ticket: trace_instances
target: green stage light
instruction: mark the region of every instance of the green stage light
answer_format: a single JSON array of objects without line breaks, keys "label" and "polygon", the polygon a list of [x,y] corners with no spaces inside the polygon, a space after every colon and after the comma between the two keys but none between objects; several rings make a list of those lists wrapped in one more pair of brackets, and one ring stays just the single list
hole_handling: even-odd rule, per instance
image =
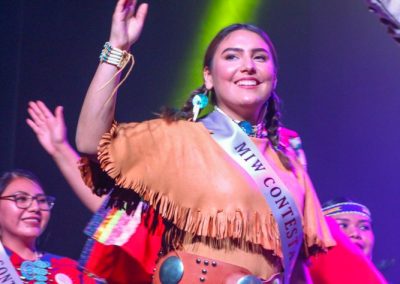
[{"label": "green stage light", "polygon": [[180,69],[178,76],[177,85],[174,89],[173,94],[170,98],[170,104],[180,108],[193,90],[202,85],[202,60],[207,46],[216,33],[224,27],[234,23],[256,23],[258,14],[260,12],[261,0],[209,0],[203,17],[200,21],[198,30],[194,33],[195,37],[193,38],[191,47],[185,56],[184,65]]}]

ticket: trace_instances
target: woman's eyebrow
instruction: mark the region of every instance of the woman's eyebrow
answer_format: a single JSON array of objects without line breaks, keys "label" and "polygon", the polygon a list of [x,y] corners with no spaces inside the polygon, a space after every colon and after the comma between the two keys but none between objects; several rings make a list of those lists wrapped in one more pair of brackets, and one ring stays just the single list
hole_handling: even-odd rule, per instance
[{"label": "woman's eyebrow", "polygon": [[336,218],[336,220],[341,221],[351,221],[347,218]]},{"label": "woman's eyebrow", "polygon": [[30,194],[22,190],[19,190],[17,191],[10,195],[20,194],[29,195],[30,195]]},{"label": "woman's eyebrow", "polygon": [[235,48],[229,47],[225,49],[222,51],[222,54],[226,52],[232,51],[235,52],[241,52],[245,51],[241,48]]},{"label": "woman's eyebrow", "polygon": [[[221,54],[223,54],[223,53],[231,51],[232,52],[244,52],[244,49],[240,48],[237,48],[229,47],[225,49],[224,49]],[[264,52],[268,54],[270,53],[267,49],[263,48],[253,48],[255,49],[251,49],[252,53],[260,52]]]}]

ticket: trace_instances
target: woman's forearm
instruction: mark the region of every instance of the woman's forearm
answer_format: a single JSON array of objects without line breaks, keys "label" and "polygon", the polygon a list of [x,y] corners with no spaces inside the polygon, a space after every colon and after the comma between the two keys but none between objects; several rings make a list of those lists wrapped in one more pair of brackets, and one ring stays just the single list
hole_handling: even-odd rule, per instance
[{"label": "woman's forearm", "polygon": [[121,52],[129,51],[131,47],[138,39],[141,33],[148,9],[148,5],[145,3],[140,4],[136,10],[136,1],[118,0],[113,15],[109,42],[111,46],[108,51],[116,52],[111,56],[102,54],[102,61],[107,61],[100,63],[88,90],[82,107],[77,127],[76,144],[79,151],[88,154],[96,154],[98,143],[102,136],[111,126],[114,116],[116,100],[116,96],[111,97],[120,79],[120,74],[116,75],[119,69],[114,64],[120,58]]},{"label": "woman's forearm", "polygon": [[105,63],[100,63],[89,87],[82,107],[78,122],[76,137],[76,144],[79,151],[88,154],[96,154],[99,141],[104,133],[110,129],[114,116],[116,101],[116,94],[110,99],[112,93],[119,82],[121,74],[115,75],[118,71],[117,67],[113,65]]},{"label": "woman's forearm", "polygon": [[84,205],[92,212],[96,212],[100,207],[105,197],[106,196],[100,197],[92,193],[90,189],[85,185],[82,179],[78,166],[79,156],[66,140],[66,142],[55,145],[55,150],[52,156],[53,159],[66,180],[71,187],[74,192]]}]

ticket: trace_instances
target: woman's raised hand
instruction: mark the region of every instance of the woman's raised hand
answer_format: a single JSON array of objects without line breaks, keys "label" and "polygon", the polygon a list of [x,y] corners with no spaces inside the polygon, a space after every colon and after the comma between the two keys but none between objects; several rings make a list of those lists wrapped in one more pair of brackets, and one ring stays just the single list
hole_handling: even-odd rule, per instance
[{"label": "woman's raised hand", "polygon": [[148,4],[144,3],[140,4],[136,9],[137,4],[137,0],[118,0],[112,19],[112,22],[110,38],[110,42],[113,47],[118,48],[124,50],[129,50],[132,44],[137,41],[141,33],[147,13],[148,9]]},{"label": "woman's raised hand", "polygon": [[44,103],[40,101],[34,102],[29,102],[28,111],[30,118],[26,119],[27,124],[30,126],[36,135],[38,140],[42,146],[50,155],[54,154],[58,145],[65,143],[67,143],[66,136],[66,128],[64,120],[63,112],[63,108],[60,106],[56,107],[54,114],[50,111]]}]

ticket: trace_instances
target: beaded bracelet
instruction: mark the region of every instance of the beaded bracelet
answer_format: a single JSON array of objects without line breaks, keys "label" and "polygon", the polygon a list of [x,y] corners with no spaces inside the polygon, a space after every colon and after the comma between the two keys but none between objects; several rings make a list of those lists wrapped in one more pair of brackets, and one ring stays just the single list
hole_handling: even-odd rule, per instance
[{"label": "beaded bracelet", "polygon": [[100,62],[104,62],[118,67],[119,68],[124,68],[133,56],[133,55],[126,51],[121,50],[117,48],[112,47],[110,43],[111,42],[106,42],[103,48],[99,57],[100,61]]},{"label": "beaded bracelet", "polygon": [[125,75],[121,81],[115,87],[112,92],[110,96],[106,101],[105,104],[109,102],[116,93],[119,87],[120,87],[130,74],[135,63],[134,58],[132,54],[126,51],[121,50],[117,48],[113,48],[110,43],[111,42],[106,42],[103,48],[99,57],[101,63],[104,62],[115,66],[119,69],[100,89],[100,90],[107,86],[111,82],[124,70],[126,66],[130,63],[130,65]]}]

